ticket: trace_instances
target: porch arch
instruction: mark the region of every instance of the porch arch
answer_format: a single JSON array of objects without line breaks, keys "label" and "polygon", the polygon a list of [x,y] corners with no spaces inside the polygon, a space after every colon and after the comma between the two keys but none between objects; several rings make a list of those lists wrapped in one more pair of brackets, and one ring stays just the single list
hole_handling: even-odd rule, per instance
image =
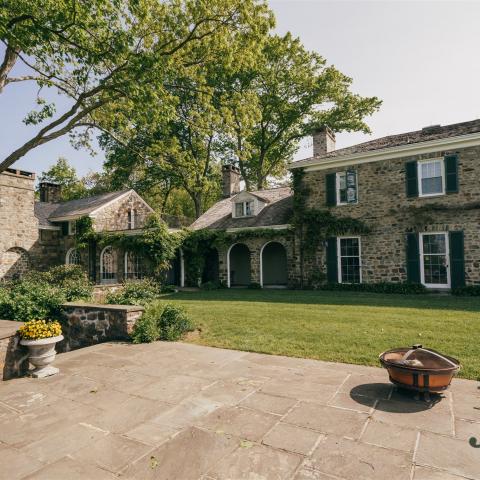
[{"label": "porch arch", "polygon": [[117,283],[117,261],[115,252],[112,246],[106,246],[102,251],[100,255],[100,277],[101,283]]},{"label": "porch arch", "polygon": [[239,286],[248,286],[251,282],[251,251],[244,243],[237,243],[230,246],[227,253],[228,286],[228,287]]},{"label": "porch arch", "polygon": [[285,246],[282,243],[274,241],[270,241],[263,245],[260,252],[260,283],[262,287],[286,287],[288,282],[288,269],[287,254]]}]

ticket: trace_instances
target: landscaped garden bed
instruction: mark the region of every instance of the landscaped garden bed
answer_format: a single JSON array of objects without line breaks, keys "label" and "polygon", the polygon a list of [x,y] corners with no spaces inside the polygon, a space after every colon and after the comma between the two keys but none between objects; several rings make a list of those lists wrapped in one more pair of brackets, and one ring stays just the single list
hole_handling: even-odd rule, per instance
[{"label": "landscaped garden bed", "polygon": [[480,298],[430,294],[424,295],[386,295],[354,292],[255,290],[213,290],[215,291],[183,292],[164,298],[170,303],[183,306],[199,331],[199,335],[192,335],[188,341],[200,344],[235,349],[366,365],[378,365],[378,354],[387,349],[403,345],[408,346],[419,343],[459,359],[463,366],[458,376],[473,379],[480,379],[480,346],[478,340],[478,333],[480,329]]}]

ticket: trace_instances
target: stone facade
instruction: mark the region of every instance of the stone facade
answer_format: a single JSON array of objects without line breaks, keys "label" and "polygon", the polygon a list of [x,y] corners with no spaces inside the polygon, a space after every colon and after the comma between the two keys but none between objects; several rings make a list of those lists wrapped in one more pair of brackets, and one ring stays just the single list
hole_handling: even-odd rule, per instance
[{"label": "stone facade", "polygon": [[[440,151],[414,156],[357,164],[306,172],[304,178],[304,184],[310,191],[306,206],[313,208],[326,208],[326,175],[352,168],[357,172],[358,194],[358,203],[340,205],[329,207],[334,215],[351,217],[360,219],[371,228],[371,233],[361,236],[361,250],[362,274],[364,283],[388,282],[403,282],[407,280],[406,259],[406,232],[446,232],[460,230],[464,232],[465,278],[467,284],[480,284],[480,190],[477,180],[480,174],[480,146],[475,146],[451,151]],[[444,194],[431,197],[408,197],[406,191],[406,162],[435,158],[441,158],[450,154],[458,154],[458,172],[459,186],[458,193]],[[305,265],[305,278],[319,272],[325,272],[325,247],[321,246],[316,256]],[[424,207],[431,208],[428,212]]]},{"label": "stone facade", "polygon": [[25,347],[20,345],[20,339],[16,332],[23,323],[3,320],[0,320],[0,380],[7,380],[23,376],[27,373],[29,365],[28,358],[28,349]]},{"label": "stone facade", "polygon": [[65,339],[57,345],[57,351],[63,352],[103,342],[117,340],[129,340],[134,326],[136,322],[143,314],[144,308],[140,306],[114,305],[100,305],[70,302],[63,305],[65,319],[62,323],[62,328]]}]

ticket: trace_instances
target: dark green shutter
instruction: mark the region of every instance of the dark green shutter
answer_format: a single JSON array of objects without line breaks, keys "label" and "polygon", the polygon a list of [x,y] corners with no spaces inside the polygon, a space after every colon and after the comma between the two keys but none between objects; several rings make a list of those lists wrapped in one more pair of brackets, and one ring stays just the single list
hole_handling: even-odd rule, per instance
[{"label": "dark green shutter", "polygon": [[465,286],[465,275],[464,252],[464,236],[463,231],[453,231],[449,233],[450,255],[450,264],[451,286],[453,288]]},{"label": "dark green shutter", "polygon": [[67,222],[62,222],[61,226],[62,230],[62,232],[63,236],[67,236],[69,233],[69,223]]},{"label": "dark green shutter", "polygon": [[326,174],[326,205],[329,206],[335,206],[337,202],[336,201],[336,173]]},{"label": "dark green shutter", "polygon": [[445,164],[446,190],[447,193],[457,193],[459,189],[458,188],[458,160],[457,155],[447,155],[444,160]]},{"label": "dark green shutter", "polygon": [[418,197],[418,189],[417,166],[417,161],[406,162],[406,189],[407,197]]},{"label": "dark green shutter", "polygon": [[334,237],[332,237],[327,240],[326,256],[327,270],[327,279],[328,283],[338,283],[338,272],[337,249],[337,239]]},{"label": "dark green shutter", "polygon": [[407,233],[406,237],[407,243],[406,259],[407,261],[407,282],[417,284],[421,282],[420,275],[420,266],[419,243],[418,234],[414,233]]}]

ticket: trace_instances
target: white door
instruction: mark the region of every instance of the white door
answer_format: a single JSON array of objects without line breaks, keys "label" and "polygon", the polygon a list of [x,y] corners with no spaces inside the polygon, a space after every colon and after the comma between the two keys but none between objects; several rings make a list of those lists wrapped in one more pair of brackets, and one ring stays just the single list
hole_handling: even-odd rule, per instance
[{"label": "white door", "polygon": [[420,233],[420,246],[421,280],[424,285],[429,288],[450,288],[450,268],[449,249],[448,234],[444,232],[429,233]]}]

